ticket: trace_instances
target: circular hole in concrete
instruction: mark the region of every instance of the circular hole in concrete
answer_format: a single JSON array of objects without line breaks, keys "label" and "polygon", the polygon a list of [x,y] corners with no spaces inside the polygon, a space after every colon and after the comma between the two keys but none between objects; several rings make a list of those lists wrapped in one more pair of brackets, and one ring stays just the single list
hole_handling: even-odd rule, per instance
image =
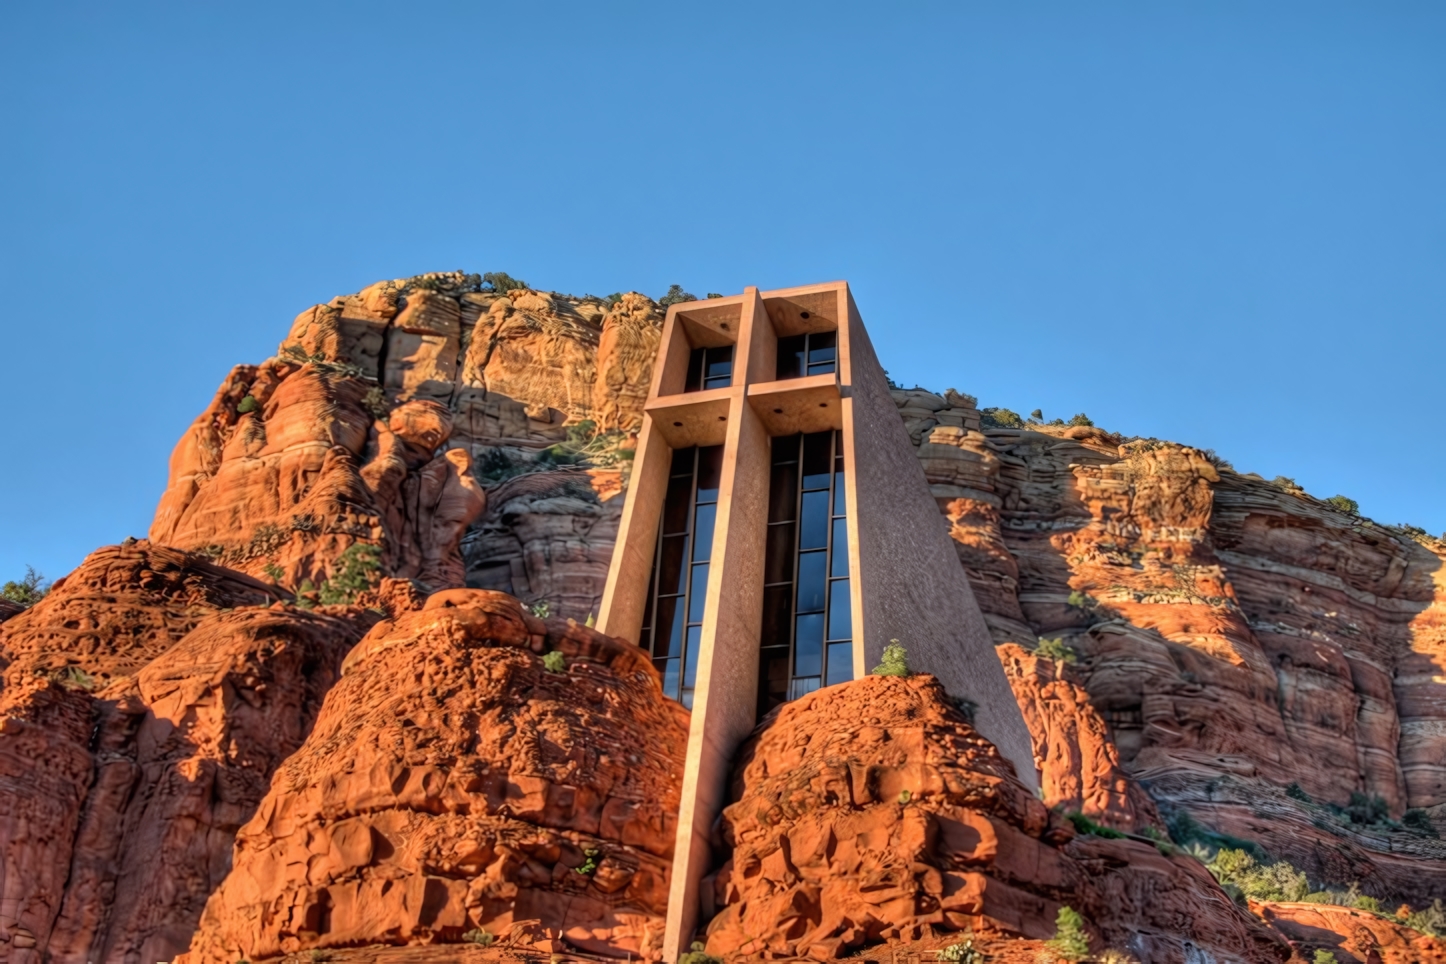
[{"label": "circular hole in concrete", "polygon": [[827,403],[819,403],[819,407],[827,407]]},{"label": "circular hole in concrete", "polygon": [[783,410],[780,408],[776,408],[772,410],[776,414],[782,414]]},{"label": "circular hole in concrete", "polygon": [[799,314],[801,318],[806,320],[810,317],[810,313],[807,311],[803,311]]},{"label": "circular hole in concrete", "polygon": [[672,424],[676,427],[682,427],[682,423],[678,421],[676,421]]},{"label": "circular hole in concrete", "polygon": [[726,416],[718,416],[718,420],[721,421],[726,421]]}]

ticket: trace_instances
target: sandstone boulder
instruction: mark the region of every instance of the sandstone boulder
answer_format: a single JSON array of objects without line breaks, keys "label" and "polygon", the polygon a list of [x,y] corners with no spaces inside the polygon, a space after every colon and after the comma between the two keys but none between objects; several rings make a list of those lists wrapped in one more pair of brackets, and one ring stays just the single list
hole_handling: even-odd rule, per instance
[{"label": "sandstone boulder", "polygon": [[[370,944],[458,943],[478,929],[502,938],[520,928],[579,949],[617,957],[655,956],[660,944],[686,734],[686,711],[664,698],[650,661],[635,647],[564,620],[539,621],[508,595],[479,590],[456,590],[433,595],[422,610],[379,623],[352,652],[309,740],[280,768],[262,806],[238,836],[233,871],[210,901],[184,964],[230,964],[239,954],[255,962],[306,951]],[[555,650],[566,664],[550,671],[541,657]]]},{"label": "sandstone boulder", "polygon": [[992,745],[980,738],[933,677],[870,677],[815,692],[780,708],[763,721],[743,752],[721,830],[728,859],[716,876],[713,895],[721,910],[708,927],[708,949],[712,953],[812,957],[823,961],[886,939],[920,940],[935,933],[970,930],[1047,938],[1060,907],[1069,904],[1091,921],[1097,945],[1123,948],[1150,962],[1192,962],[1202,952],[1237,961],[1280,961],[1287,956],[1282,943],[1231,902],[1199,863],[1184,855],[1166,856],[1149,843],[1128,839],[1080,838],[1028,791]]}]

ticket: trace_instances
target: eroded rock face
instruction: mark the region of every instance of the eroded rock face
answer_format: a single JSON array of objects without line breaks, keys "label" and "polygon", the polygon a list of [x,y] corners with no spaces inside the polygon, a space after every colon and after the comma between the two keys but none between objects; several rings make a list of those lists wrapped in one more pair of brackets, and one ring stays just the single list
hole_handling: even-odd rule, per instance
[{"label": "eroded rock face", "polygon": [[[1144,783],[1167,815],[1184,811],[1214,829],[1252,840],[1308,871],[1316,881],[1344,885],[1355,879],[1381,898],[1417,900],[1446,895],[1445,848],[1433,837],[1343,823],[1322,804],[1348,805],[1353,793],[1383,799],[1397,818],[1409,807],[1439,808],[1438,774],[1446,753],[1439,680],[1446,662],[1446,544],[1362,521],[1290,487],[1235,473],[1192,448],[1150,440],[1129,442],[1090,426],[975,430],[968,399],[895,391],[905,425],[920,442],[919,454],[996,641],[1032,645],[1039,637],[1060,638],[1081,656],[1070,672],[1106,724],[1123,770]],[[1292,782],[1317,804],[1285,796]]]},{"label": "eroded rock face", "polygon": [[55,581],[47,597],[0,625],[0,654],[17,664],[7,676],[57,673],[74,666],[102,685],[113,677],[129,675],[169,649],[205,617],[222,609],[271,604],[282,597],[272,586],[212,564],[205,558],[135,539],[128,544],[99,548],[69,575]]},{"label": "eroded rock face", "polygon": [[376,617],[358,610],[339,615],[303,612],[271,601],[271,589],[239,573],[230,573],[194,556],[137,542],[96,551],[42,601],[3,627],[3,654],[10,663],[0,701],[0,852],[0,893],[9,909],[0,938],[0,958],[14,964],[109,962],[152,964],[185,949],[206,898],[227,873],[235,830],[254,812],[275,767],[303,741],[346,652]]},{"label": "eroded rock face", "polygon": [[[508,591],[580,620],[597,609],[620,515],[628,453],[635,443],[665,313],[656,303],[633,292],[612,303],[521,289],[498,293],[476,290],[475,280],[456,273],[382,282],[301,312],[274,360],[237,368],[174,451],[170,483],[150,530],[154,540],[205,553],[228,566],[296,588],[304,578],[317,584],[334,573],[339,555],[358,542],[380,547],[382,574],[418,580],[434,590],[465,585]],[[500,493],[489,502],[482,488],[505,484],[511,476],[541,470],[558,490],[572,476],[543,452],[568,440],[569,426],[603,435],[587,458],[591,478],[567,497],[518,499],[518,493]]]},{"label": "eroded rock face", "polygon": [[[480,590],[456,590],[431,596],[424,610],[378,624],[350,655],[310,738],[280,769],[262,806],[239,834],[233,871],[210,901],[185,964],[266,959],[300,951],[370,943],[417,944],[460,941],[477,927],[497,935],[531,926],[578,948],[613,956],[653,956],[660,946],[686,736],[686,711],[663,697],[651,663],[635,648],[566,620],[537,620],[511,596]],[[549,672],[541,657],[552,650],[564,654],[565,671]]]},{"label": "eroded rock face", "polygon": [[296,588],[305,579],[318,584],[332,575],[341,553],[356,543],[378,546],[383,575],[419,579],[435,589],[461,584],[464,576],[458,545],[467,526],[482,512],[486,499],[471,472],[470,455],[459,447],[438,453],[451,428],[450,411],[432,400],[406,400],[383,419],[384,397],[338,363],[282,357],[257,366],[239,365],[174,450],[169,481],[151,528],[151,540],[204,553],[229,567]]},{"label": "eroded rock face", "polygon": [[1100,941],[1156,963],[1198,960],[1201,950],[1225,960],[1278,961],[1289,955],[1281,942],[1228,900],[1199,863],[1185,856],[1165,857],[1149,844],[1130,839],[1079,838],[1028,791],[993,746],[979,737],[932,676],[871,677],[816,692],[784,706],[762,723],[743,753],[721,832],[731,855],[716,878],[715,897],[722,910],[707,929],[709,952],[809,956],[822,961],[888,938],[918,939],[940,931],[1002,932],[1036,938],[1050,936],[1059,907],[1068,903],[1090,920]]},{"label": "eroded rock face", "polygon": [[1031,735],[1044,803],[1067,813],[1078,812],[1105,826],[1126,830],[1165,829],[1154,804],[1147,793],[1124,771],[1107,726],[1089,701],[1089,693],[1065,677],[1065,664],[1033,654],[1014,643],[1006,643],[997,650]]},{"label": "eroded rock face", "polygon": [[1251,909],[1293,944],[1303,959],[1310,960],[1316,952],[1323,950],[1332,953],[1340,964],[1446,964],[1446,942],[1417,932],[1397,922],[1362,911],[1338,906],[1309,903],[1252,902]]}]

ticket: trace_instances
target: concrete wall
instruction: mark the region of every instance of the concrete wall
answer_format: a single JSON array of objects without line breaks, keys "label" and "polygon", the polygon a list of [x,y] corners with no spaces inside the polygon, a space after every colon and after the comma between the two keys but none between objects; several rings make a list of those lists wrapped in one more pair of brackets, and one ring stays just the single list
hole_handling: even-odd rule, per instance
[{"label": "concrete wall", "polygon": [[848,325],[845,377],[844,422],[851,536],[857,547],[858,565],[855,606],[856,631],[856,677],[877,665],[889,640],[896,637],[907,650],[911,670],[935,674],[951,695],[976,703],[975,727],[1012,762],[1026,786],[1039,786],[1030,737],[953,544],[887,386],[887,381],[850,295],[846,292]]}]

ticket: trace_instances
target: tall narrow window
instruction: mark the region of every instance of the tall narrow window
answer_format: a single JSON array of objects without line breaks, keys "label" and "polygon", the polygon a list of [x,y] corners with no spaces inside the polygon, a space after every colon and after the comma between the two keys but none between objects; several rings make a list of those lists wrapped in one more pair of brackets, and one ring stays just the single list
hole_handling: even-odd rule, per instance
[{"label": "tall narrow window", "polygon": [[759,715],[822,686],[853,679],[853,666],[847,525],[841,431],[824,432],[773,438],[760,664]]},{"label": "tall narrow window", "polygon": [[721,347],[697,348],[691,351],[685,383],[685,392],[690,392],[731,386],[733,364],[734,346],[726,345]]},{"label": "tall narrow window", "polygon": [[780,380],[835,372],[837,363],[837,332],[829,331],[782,338],[778,342],[776,378]]},{"label": "tall narrow window", "polygon": [[640,640],[640,647],[650,652],[663,679],[663,694],[692,708],[722,465],[723,445],[674,450],[662,514]]}]

